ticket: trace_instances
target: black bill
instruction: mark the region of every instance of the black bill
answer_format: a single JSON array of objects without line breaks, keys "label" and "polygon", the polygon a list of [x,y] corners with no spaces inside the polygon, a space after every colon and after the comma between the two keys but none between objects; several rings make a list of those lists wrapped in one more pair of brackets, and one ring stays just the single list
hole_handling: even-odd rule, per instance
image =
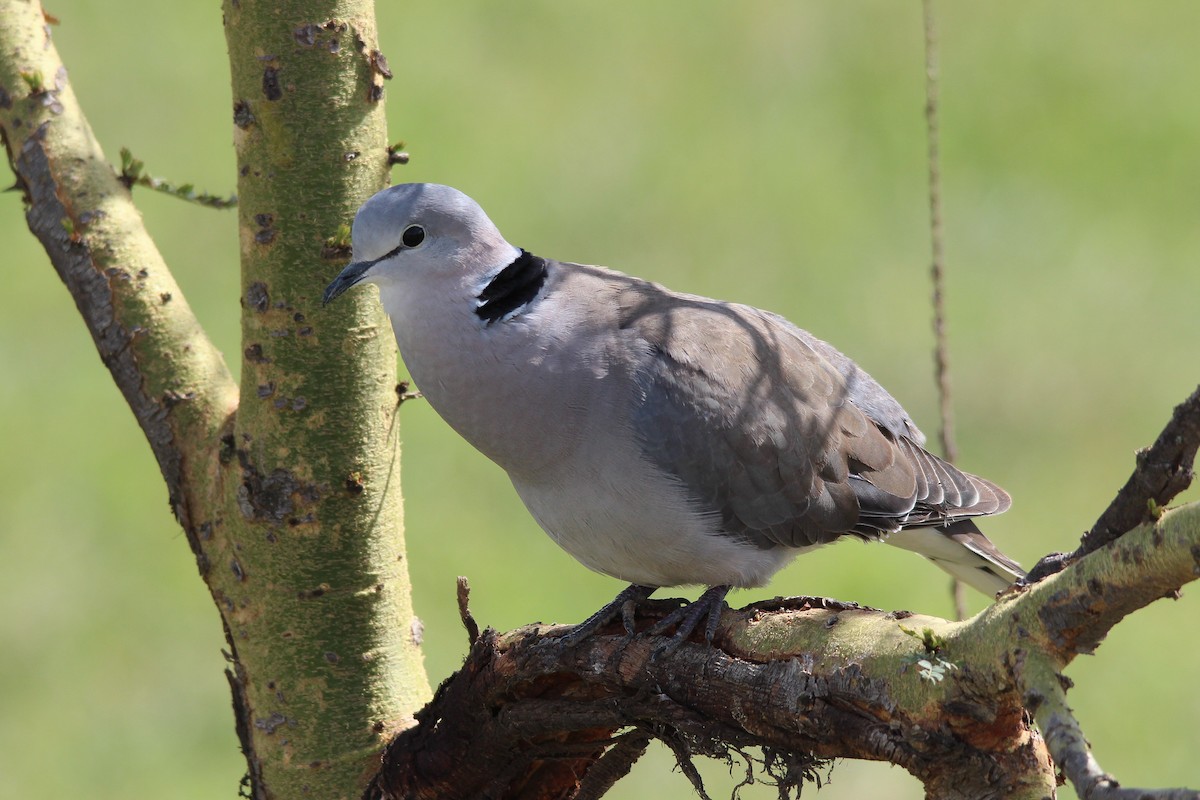
[{"label": "black bill", "polygon": [[375,265],[376,261],[361,261],[348,264],[328,286],[323,295],[322,304],[326,305],[363,279],[371,267]]}]

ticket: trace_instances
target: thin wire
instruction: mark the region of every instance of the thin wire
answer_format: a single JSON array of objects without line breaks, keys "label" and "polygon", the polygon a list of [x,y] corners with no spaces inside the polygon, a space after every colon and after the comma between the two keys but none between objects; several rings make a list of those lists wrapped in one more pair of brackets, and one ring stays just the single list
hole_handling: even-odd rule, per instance
[{"label": "thin wire", "polygon": [[[946,332],[944,301],[944,278],[945,268],[941,198],[939,133],[939,70],[936,16],[932,0],[922,0],[924,31],[927,144],[928,154],[928,184],[930,219],[933,325],[935,340],[934,363],[940,413],[939,436],[943,456],[950,464],[957,460],[948,346]],[[952,591],[957,615],[960,620],[966,617],[965,586],[955,578]]]}]

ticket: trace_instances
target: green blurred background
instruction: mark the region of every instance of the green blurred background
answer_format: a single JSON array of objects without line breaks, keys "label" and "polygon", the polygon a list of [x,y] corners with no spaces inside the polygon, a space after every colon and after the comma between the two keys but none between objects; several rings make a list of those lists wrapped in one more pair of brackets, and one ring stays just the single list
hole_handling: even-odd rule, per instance
[{"label": "green blurred background", "polygon": [[[396,75],[386,93],[393,140],[404,139],[414,158],[394,179],[448,182],[475,196],[512,241],[550,257],[603,263],[689,291],[766,306],[838,344],[893,391],[932,437],[937,420],[931,366],[921,13],[917,2],[447,2],[417,0],[379,8],[382,46]],[[1074,544],[1129,474],[1134,449],[1151,442],[1175,405],[1200,381],[1200,95],[1200,3],[1103,0],[1040,2],[941,3],[943,166],[952,364],[962,464],[1009,488],[1016,506],[986,528],[1008,553],[1026,563]],[[24,224],[18,193],[0,195],[0,236],[5,248],[0,317],[0,797],[233,798],[244,770],[233,731],[218,618],[173,518],[152,455],[96,354],[70,299]],[[470,576],[476,618],[503,630],[534,620],[578,621],[621,587],[576,565],[534,526],[499,470],[454,437],[426,405],[415,401],[403,410],[406,515],[417,611],[425,622],[427,665],[435,683],[459,665],[467,644],[454,604],[454,576]],[[128,145],[153,174],[225,194],[235,187],[229,91],[219,4],[59,0],[54,38],[108,157]],[[1128,785],[1200,784],[1195,754],[1200,743],[1200,608],[1193,593],[1141,613],[1068,671],[1078,684],[1070,696],[1103,765]],[[146,221],[210,335],[239,367],[236,218],[138,190]],[[904,551],[846,543],[799,559],[764,591],[735,594],[736,604],[777,593],[824,594],[886,607],[952,614],[945,576]],[[821,798],[921,797],[920,784],[899,769],[850,761],[837,766]],[[687,782],[657,750],[610,797],[692,797]],[[733,786],[723,765],[704,768],[715,797]],[[763,786],[742,796],[775,797]]]}]

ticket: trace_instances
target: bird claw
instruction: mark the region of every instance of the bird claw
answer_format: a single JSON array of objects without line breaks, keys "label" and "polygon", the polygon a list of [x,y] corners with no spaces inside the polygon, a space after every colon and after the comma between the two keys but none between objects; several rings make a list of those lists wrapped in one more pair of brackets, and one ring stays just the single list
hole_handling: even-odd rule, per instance
[{"label": "bird claw", "polygon": [[[712,644],[724,605],[724,600],[731,587],[727,585],[709,587],[696,601],[689,603],[685,601],[647,630],[647,635],[660,636],[672,628],[676,629],[669,641],[655,652],[659,655],[669,654],[690,637],[702,620],[707,620],[704,630],[706,644]],[[649,598],[655,587],[631,584],[597,612],[558,639],[559,645],[569,648],[575,647],[603,627],[619,617],[627,636],[636,636],[635,614],[638,603]]]},{"label": "bird claw", "polygon": [[569,648],[574,647],[595,633],[602,627],[620,616],[625,629],[631,636],[634,632],[634,610],[638,602],[647,599],[656,588],[635,584],[631,584],[619,593],[614,599],[584,621],[573,628],[558,640],[560,645]]},{"label": "bird claw", "polygon": [[711,644],[716,632],[726,596],[732,587],[727,585],[711,586],[695,601],[680,608],[669,614],[648,630],[649,635],[661,635],[672,627],[676,629],[671,642],[663,652],[668,653],[677,648],[679,644],[688,639],[703,619],[708,618],[704,631],[706,644]]}]

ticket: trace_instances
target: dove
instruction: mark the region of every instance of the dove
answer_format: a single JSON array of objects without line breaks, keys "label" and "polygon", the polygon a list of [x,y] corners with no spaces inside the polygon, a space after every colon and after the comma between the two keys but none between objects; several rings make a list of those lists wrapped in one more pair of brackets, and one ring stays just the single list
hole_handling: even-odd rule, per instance
[{"label": "dove", "polygon": [[434,184],[402,184],[378,192],[359,209],[352,227],[353,259],[324,291],[325,305],[360,283],[376,285],[406,367],[432,408],[464,439],[503,469],[531,515],[553,540],[586,567],[630,584],[616,598],[566,635],[574,643],[589,635],[659,588],[701,584],[707,591],[654,626],[686,639],[706,617],[705,636],[711,641],[726,595],[732,588],[759,587],[797,555],[841,539],[878,540],[919,553],[952,575],[992,597],[1025,575],[985,537],[973,519],[1007,511],[1012,498],[995,483],[957,468],[924,449],[925,438],[896,399],[845,354],[776,314],[746,305],[682,293],[607,268],[543,258],[509,243],[476,202],[455,188]]}]

